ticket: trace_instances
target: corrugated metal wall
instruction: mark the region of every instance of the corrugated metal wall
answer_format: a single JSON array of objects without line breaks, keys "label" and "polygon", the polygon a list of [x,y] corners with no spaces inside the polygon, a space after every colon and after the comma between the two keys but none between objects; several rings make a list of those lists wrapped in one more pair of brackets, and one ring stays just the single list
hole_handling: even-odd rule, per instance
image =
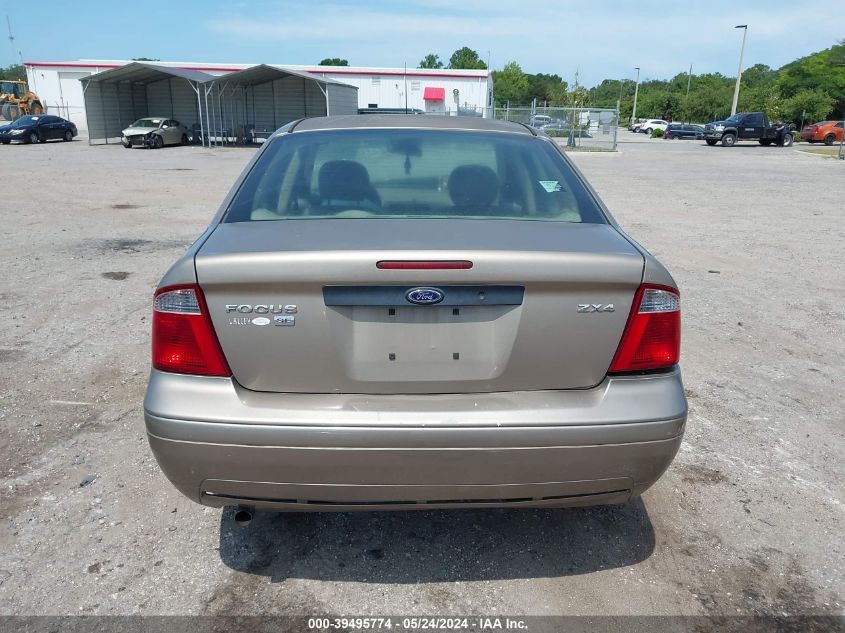
[{"label": "corrugated metal wall", "polygon": [[[235,134],[240,134],[246,125],[254,125],[258,132],[271,132],[292,121],[308,116],[322,116],[326,115],[325,97],[315,82],[304,78],[289,76],[258,85],[244,86],[227,90],[223,100],[223,112],[226,123],[224,127],[231,130],[233,118]],[[357,97],[353,88],[343,93],[338,93],[338,107],[342,113],[357,113]],[[213,128],[220,129],[219,121]],[[215,96],[215,109],[219,107]],[[216,109],[215,116],[219,116]]]},{"label": "corrugated metal wall", "polygon": [[[242,138],[245,126],[252,124],[258,131],[271,132],[291,121],[307,116],[326,116],[326,98],[316,82],[305,78],[289,76],[254,86],[215,86],[206,100],[204,87],[200,85],[204,128],[211,124],[213,138]],[[90,142],[119,142],[121,131],[136,119],[151,116],[176,119],[190,129],[200,123],[196,92],[188,81],[179,77],[173,77],[144,84],[131,84],[127,82],[89,82],[85,95],[85,106],[88,117]],[[357,112],[357,92],[355,88],[328,84],[328,90],[332,114],[351,114]]]},{"label": "corrugated metal wall", "polygon": [[302,80],[306,82],[305,89],[305,116],[326,116],[326,98],[322,91],[315,81]]},{"label": "corrugated metal wall", "polygon": [[148,84],[146,90],[147,94],[148,112],[145,116],[155,116],[165,118],[173,118],[190,128],[195,124],[199,124],[199,115],[197,105],[197,96],[190,84],[183,78],[170,78]]},{"label": "corrugated metal wall", "polygon": [[274,104],[273,85],[269,83],[257,85],[249,88],[252,95],[252,109],[248,114],[251,118],[243,123],[248,124],[254,124],[258,130],[271,130],[275,129],[274,124],[275,117],[274,112]]},{"label": "corrugated metal wall", "polygon": [[195,124],[199,124],[199,116],[196,93],[189,82],[181,78],[172,78],[170,81],[172,89],[173,106],[172,111],[171,118],[175,119],[190,129]]},{"label": "corrugated metal wall", "polygon": [[151,116],[167,118],[171,117],[170,93],[169,86],[169,80],[162,80],[147,84],[146,88],[148,105],[148,112],[147,116]]},{"label": "corrugated metal wall", "polygon": [[89,141],[95,143],[110,142],[119,142],[122,130],[139,118],[154,116],[176,119],[190,128],[199,121],[196,93],[188,82],[181,78],[171,78],[146,84],[123,82],[90,82],[85,92],[85,105],[89,128]]},{"label": "corrugated metal wall", "polygon": [[276,99],[275,110],[275,124],[277,128],[306,115],[305,107],[306,99],[306,80],[298,77],[287,77],[273,82]]},{"label": "corrugated metal wall", "polygon": [[84,94],[89,138],[91,142],[118,142],[121,135],[121,131],[136,119],[147,115],[147,99],[145,87],[139,84],[119,83],[107,83],[91,82],[85,90]]},{"label": "corrugated metal wall", "polygon": [[[377,107],[386,107],[393,108],[405,106],[405,94],[407,85],[407,104],[409,108],[427,110],[427,102],[423,99],[425,88],[430,87],[444,88],[446,101],[438,102],[438,109],[455,113],[458,107],[483,111],[488,104],[488,94],[493,82],[485,78],[409,75],[407,79],[400,75],[374,75],[338,74],[334,76],[326,72],[326,76],[359,88],[357,96],[359,107],[366,107],[372,104]],[[456,102],[453,92],[456,88],[459,94]]]},{"label": "corrugated metal wall", "polygon": [[331,115],[340,115],[357,114],[358,106],[357,88],[332,84],[326,84],[329,102],[329,110]]}]

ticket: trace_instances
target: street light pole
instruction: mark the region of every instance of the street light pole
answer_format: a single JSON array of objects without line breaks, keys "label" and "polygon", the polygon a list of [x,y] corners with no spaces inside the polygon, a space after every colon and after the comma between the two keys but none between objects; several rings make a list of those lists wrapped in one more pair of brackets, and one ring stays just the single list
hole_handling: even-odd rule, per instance
[{"label": "street light pole", "polygon": [[686,122],[689,123],[689,96],[691,85],[691,79],[692,65],[691,63],[688,75],[688,84],[686,93],[685,106],[685,112],[687,120]]},{"label": "street light pole", "polygon": [[734,27],[743,29],[743,36],[739,60],[739,64],[733,98],[731,111],[731,115],[735,115],[737,108],[743,64],[744,49],[745,47],[748,27],[747,23],[746,25],[738,25]]},{"label": "street light pole", "polygon": [[634,99],[631,120],[631,124],[635,123],[636,117],[637,102],[638,96],[638,92],[640,73],[640,67],[635,67],[637,74]]}]

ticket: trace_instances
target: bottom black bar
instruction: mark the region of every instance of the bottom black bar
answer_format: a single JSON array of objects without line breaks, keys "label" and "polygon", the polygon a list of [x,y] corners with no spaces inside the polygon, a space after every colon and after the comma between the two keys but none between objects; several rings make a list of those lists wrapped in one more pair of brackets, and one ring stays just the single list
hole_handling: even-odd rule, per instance
[{"label": "bottom black bar", "polygon": [[785,616],[556,616],[454,615],[300,615],[292,616],[0,616],[0,633],[241,633],[300,633],[330,631],[358,632],[457,631],[480,633],[491,631],[506,631],[543,633],[845,633],[845,616],[829,615]]}]

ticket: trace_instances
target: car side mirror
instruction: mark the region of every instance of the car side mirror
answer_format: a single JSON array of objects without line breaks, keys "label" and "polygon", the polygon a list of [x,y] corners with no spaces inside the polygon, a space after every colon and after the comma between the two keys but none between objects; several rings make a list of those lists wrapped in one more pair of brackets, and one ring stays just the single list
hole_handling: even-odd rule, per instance
[{"label": "car side mirror", "polygon": [[162,129],[167,129],[170,127],[167,125],[162,125]]}]

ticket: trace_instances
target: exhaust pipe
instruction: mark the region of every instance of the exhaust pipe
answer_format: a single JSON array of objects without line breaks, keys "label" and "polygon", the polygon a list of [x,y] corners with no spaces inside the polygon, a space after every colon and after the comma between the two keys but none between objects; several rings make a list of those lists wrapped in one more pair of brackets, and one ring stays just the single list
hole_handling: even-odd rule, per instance
[{"label": "exhaust pipe", "polygon": [[240,506],[235,509],[234,519],[237,524],[242,527],[247,527],[252,521],[254,514],[254,510],[252,507]]}]

